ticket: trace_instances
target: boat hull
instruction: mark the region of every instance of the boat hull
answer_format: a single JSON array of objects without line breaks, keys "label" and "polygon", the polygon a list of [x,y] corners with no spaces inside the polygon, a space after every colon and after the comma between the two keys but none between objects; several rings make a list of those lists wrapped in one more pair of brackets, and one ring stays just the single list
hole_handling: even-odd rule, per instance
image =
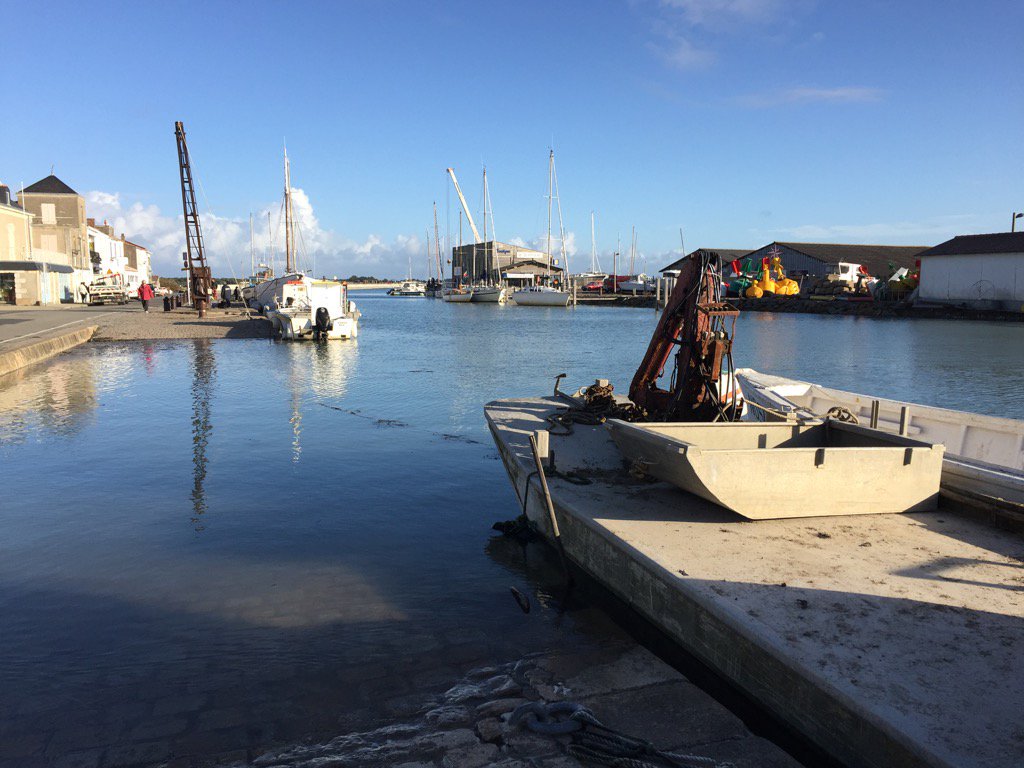
[{"label": "boat hull", "polygon": [[571,297],[569,293],[558,291],[536,291],[526,290],[524,291],[517,291],[512,294],[512,299],[517,305],[524,306],[557,306],[564,307],[568,306]]},{"label": "boat hull", "polygon": [[611,419],[606,424],[618,448],[634,468],[753,520],[933,511],[937,505],[944,447],[835,421],[775,423],[631,423]]},{"label": "boat hull", "polygon": [[471,301],[474,303],[499,303],[503,301],[505,297],[504,289],[488,287],[482,288],[474,288],[471,293]]},{"label": "boat hull", "polygon": [[768,375],[749,369],[739,369],[736,374],[746,405],[746,417],[758,421],[821,418],[833,407],[846,408],[863,424],[870,424],[872,402],[879,402],[877,429],[889,433],[899,433],[902,408],[908,408],[907,436],[928,442],[944,444],[946,451],[943,465],[942,488],[944,492],[1004,501],[1016,505],[1024,505],[1024,422],[868,396],[824,387],[809,382]]},{"label": "boat hull", "polygon": [[458,292],[450,292],[452,291],[444,293],[443,298],[444,302],[457,303],[469,303],[472,299],[472,291]]}]

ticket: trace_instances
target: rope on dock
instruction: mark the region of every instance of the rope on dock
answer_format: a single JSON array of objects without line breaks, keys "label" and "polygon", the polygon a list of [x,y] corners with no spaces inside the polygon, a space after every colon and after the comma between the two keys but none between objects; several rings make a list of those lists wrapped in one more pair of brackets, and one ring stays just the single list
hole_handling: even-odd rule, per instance
[{"label": "rope on dock", "polygon": [[509,723],[521,726],[541,735],[554,736],[572,735],[572,741],[567,748],[568,754],[586,764],[594,764],[622,768],[733,768],[733,764],[704,756],[677,753],[659,749],[649,742],[616,731],[603,725],[590,710],[575,702],[560,701],[551,703],[529,702],[516,708],[511,715]]}]

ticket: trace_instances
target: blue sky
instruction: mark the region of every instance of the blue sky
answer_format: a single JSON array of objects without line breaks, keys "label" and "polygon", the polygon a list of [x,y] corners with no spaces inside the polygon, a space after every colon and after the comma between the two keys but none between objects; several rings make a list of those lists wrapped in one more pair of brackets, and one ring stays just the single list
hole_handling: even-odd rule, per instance
[{"label": "blue sky", "polygon": [[90,214],[109,218],[137,239],[152,245],[165,272],[182,240],[173,122],[183,119],[205,197],[200,202],[215,271],[248,271],[248,214],[279,210],[282,146],[287,141],[307,250],[317,255],[319,272],[401,274],[412,256],[414,272],[425,273],[424,236],[434,200],[455,226],[457,202],[443,169],[453,165],[475,211],[480,207],[480,170],[486,164],[499,239],[536,242],[546,229],[547,148],[555,148],[563,208],[577,267],[589,262],[591,209],[597,212],[598,249],[606,261],[620,234],[625,250],[633,224],[649,271],[679,246],[679,227],[692,247],[757,247],[773,240],[934,244],[956,234],[1006,230],[1011,211],[1024,209],[1024,5],[1018,2],[830,2],[806,0],[700,0],[601,2],[427,3],[422,2],[9,4],[0,43],[6,63],[0,81],[8,109],[0,133],[0,179],[14,188],[47,175],[50,169],[87,197]]}]

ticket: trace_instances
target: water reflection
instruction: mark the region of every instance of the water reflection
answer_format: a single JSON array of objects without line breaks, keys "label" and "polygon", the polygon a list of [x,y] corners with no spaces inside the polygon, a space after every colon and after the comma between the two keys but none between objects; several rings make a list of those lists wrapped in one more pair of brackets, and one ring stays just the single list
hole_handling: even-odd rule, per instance
[{"label": "water reflection", "polygon": [[203,516],[207,510],[206,494],[204,486],[207,473],[207,449],[212,429],[211,408],[210,403],[216,371],[216,359],[209,339],[195,339],[193,343],[192,366],[193,379],[191,388],[192,404],[192,444],[193,486],[191,494],[192,514],[190,521],[198,533],[204,530]]},{"label": "water reflection", "polygon": [[80,361],[58,360],[44,367],[36,366],[12,372],[0,380],[0,444],[21,442],[38,430],[68,437],[77,434],[87,423],[98,402],[94,365],[82,365]]}]

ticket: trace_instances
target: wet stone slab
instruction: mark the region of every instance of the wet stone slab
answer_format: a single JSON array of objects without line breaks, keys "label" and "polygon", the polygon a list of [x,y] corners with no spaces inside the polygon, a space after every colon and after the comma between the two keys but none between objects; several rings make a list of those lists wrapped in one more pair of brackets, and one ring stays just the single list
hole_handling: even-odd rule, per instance
[{"label": "wet stone slab", "polygon": [[417,712],[406,719],[367,731],[348,733],[317,744],[300,744],[268,750],[250,762],[262,768],[342,768],[346,766],[404,766],[408,768],[475,768],[479,766],[562,768],[581,765],[569,752],[574,737],[543,735],[510,721],[514,710],[524,704],[572,701],[586,706],[604,725],[664,749],[711,759],[711,765],[743,767],[799,768],[800,764],[777,746],[750,733],[740,720],[712,697],[643,648],[628,650],[532,657],[518,662],[475,670],[437,696],[420,698],[418,708],[412,696],[400,697],[403,708]]}]

